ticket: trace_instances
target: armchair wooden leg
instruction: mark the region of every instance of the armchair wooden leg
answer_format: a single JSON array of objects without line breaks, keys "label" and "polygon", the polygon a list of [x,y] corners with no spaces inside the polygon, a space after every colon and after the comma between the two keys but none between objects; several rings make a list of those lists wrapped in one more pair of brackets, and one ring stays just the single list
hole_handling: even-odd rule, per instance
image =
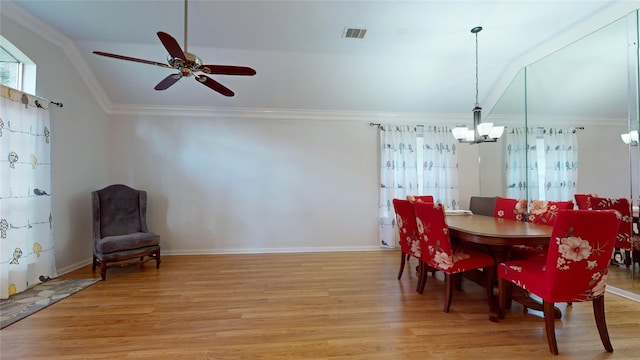
[{"label": "armchair wooden leg", "polygon": [[95,271],[96,270],[97,262],[97,258],[94,254],[93,256],[92,271]]},{"label": "armchair wooden leg", "polygon": [[613,348],[610,340],[606,324],[605,314],[604,299],[604,295],[603,295],[596,298],[592,301],[593,305],[594,316],[596,321],[596,323],[602,343],[605,348],[607,352],[613,352]]},{"label": "armchair wooden leg", "polygon": [[101,264],[100,270],[102,281],[105,281],[106,279],[107,262],[103,260],[102,259]]},{"label": "armchair wooden leg", "polygon": [[156,262],[156,267],[158,270],[161,262],[160,251],[161,250],[157,250],[155,254]]},{"label": "armchair wooden leg", "polygon": [[553,302],[548,302],[543,300],[543,304],[545,323],[546,336],[547,338],[550,351],[555,355],[558,355],[558,350],[557,343],[555,335],[555,308]]},{"label": "armchair wooden leg", "polygon": [[400,280],[405,266],[406,256],[408,256],[408,255],[401,251],[401,261],[399,271],[397,278],[399,280]]}]

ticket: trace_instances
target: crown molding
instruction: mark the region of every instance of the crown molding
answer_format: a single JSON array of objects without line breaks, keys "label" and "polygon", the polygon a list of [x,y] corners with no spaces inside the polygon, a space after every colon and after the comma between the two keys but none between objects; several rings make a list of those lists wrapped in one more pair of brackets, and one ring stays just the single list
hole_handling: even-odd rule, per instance
[{"label": "crown molding", "polygon": [[450,123],[454,121],[463,121],[469,118],[470,114],[435,114],[413,113],[372,112],[364,111],[338,111],[294,109],[259,108],[198,107],[180,107],[137,105],[115,105],[110,108],[109,114],[117,116],[139,116],[172,117],[214,118],[227,119],[239,118],[250,119],[279,120],[308,120],[369,122],[376,123],[383,122],[387,123],[408,122]]}]

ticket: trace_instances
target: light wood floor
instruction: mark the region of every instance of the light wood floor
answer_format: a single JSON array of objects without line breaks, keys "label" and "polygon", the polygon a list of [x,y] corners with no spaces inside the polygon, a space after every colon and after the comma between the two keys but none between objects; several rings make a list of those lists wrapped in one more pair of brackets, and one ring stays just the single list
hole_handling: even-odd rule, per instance
[{"label": "light wood floor", "polygon": [[[633,359],[640,359],[640,303],[606,294],[607,321],[615,353],[605,353],[597,333],[590,303],[560,304],[564,317],[556,322],[560,355],[554,358],[549,352],[544,333],[544,323],[539,313],[524,314],[517,303],[499,324],[488,321],[488,310],[482,289],[466,280],[462,290],[455,293],[450,314],[442,312],[443,283],[441,275],[430,277],[424,295],[415,293],[416,273],[407,268],[400,282],[396,278],[399,261],[399,251],[369,252],[187,256],[165,256],[159,270],[151,262],[143,266],[109,270],[106,282],[100,282],[0,331],[1,359],[386,359]],[[86,267],[63,277],[99,277]],[[414,260],[409,267],[416,269]]]}]

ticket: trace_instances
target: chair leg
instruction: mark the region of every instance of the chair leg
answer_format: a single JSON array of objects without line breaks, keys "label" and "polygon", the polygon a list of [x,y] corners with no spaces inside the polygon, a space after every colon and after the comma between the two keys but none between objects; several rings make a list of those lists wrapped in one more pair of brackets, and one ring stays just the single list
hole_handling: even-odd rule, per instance
[{"label": "chair leg", "polygon": [[604,299],[604,295],[603,295],[596,298],[592,301],[593,305],[594,315],[599,333],[602,343],[605,348],[607,352],[613,352],[613,348],[610,340],[606,324],[605,314]]},{"label": "chair leg", "polygon": [[102,260],[101,263],[100,271],[101,275],[102,281],[105,281],[106,279],[107,262],[104,260]]},{"label": "chair leg", "polygon": [[486,267],[482,269],[485,276],[485,285],[486,287],[488,304],[490,309],[494,307],[493,294],[493,286],[494,272],[494,268],[492,267]]},{"label": "chair leg", "polygon": [[426,285],[427,280],[428,276],[428,272],[429,266],[424,261],[420,260],[420,273],[418,283],[418,293],[422,294]]},{"label": "chair leg", "polygon": [[93,257],[92,270],[93,271],[97,270],[96,269],[97,263],[97,258],[94,253]]},{"label": "chair leg", "polygon": [[401,278],[405,265],[406,258],[404,258],[408,255],[401,251],[401,261],[399,271],[397,278],[399,281]]},{"label": "chair leg", "polygon": [[155,254],[156,262],[156,267],[158,270],[161,262],[160,251],[161,250],[157,250]]},{"label": "chair leg", "polygon": [[455,277],[456,278],[458,274],[449,274],[445,273],[445,292],[444,307],[443,311],[446,313],[450,312],[449,311],[453,293],[456,281]]},{"label": "chair leg", "polygon": [[416,268],[418,280],[417,281],[416,288],[416,292],[420,293],[421,294],[422,293],[421,288],[422,280],[425,275],[426,277],[426,265],[421,262],[423,261],[419,260],[418,259],[418,264]]},{"label": "chair leg", "polygon": [[549,348],[551,353],[558,356],[558,350],[557,343],[555,335],[555,319],[554,315],[555,311],[554,303],[543,300],[543,304],[545,323],[546,336],[548,341]]}]

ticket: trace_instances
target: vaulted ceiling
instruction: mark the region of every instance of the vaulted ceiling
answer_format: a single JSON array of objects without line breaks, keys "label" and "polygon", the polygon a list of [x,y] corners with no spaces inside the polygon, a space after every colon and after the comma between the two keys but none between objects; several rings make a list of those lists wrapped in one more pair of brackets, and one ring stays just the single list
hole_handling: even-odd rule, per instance
[{"label": "vaulted ceiling", "polygon": [[[521,67],[611,21],[630,2],[622,1],[226,1],[188,1],[187,43],[189,52],[198,55],[204,63],[249,66],[258,71],[255,76],[211,76],[237,93],[234,97],[222,96],[191,78],[184,78],[167,90],[157,91],[152,88],[173,69],[97,56],[91,52],[97,50],[165,63],[168,54],[155,33],[163,31],[173,35],[184,48],[185,38],[184,1],[69,1],[3,0],[2,11],[9,17],[27,19],[68,39],[80,55],[75,61],[86,67],[97,81],[110,106],[212,107],[250,109],[288,109],[318,111],[444,114],[470,113],[475,101],[475,37],[469,30],[477,25],[485,28],[478,34],[479,56],[479,98],[486,106],[496,101]],[[343,38],[345,28],[362,28],[367,30],[363,39]]]}]

